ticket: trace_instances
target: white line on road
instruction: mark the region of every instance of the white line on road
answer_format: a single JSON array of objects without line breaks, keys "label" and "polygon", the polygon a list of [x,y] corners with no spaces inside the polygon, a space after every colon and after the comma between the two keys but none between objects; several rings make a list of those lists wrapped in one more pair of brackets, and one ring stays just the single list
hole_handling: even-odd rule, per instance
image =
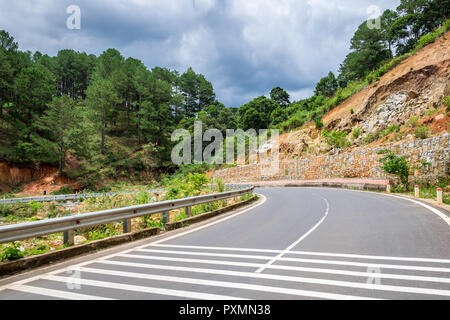
[{"label": "white line on road", "polygon": [[303,235],[297,240],[271,260],[266,264],[255,271],[256,273],[260,273],[264,271],[267,267],[271,265],[278,260],[280,260],[283,255],[289,252],[289,250],[290,250],[296,246],[302,241],[318,227],[325,220],[328,215],[330,206],[328,200],[322,197],[322,198],[326,203],[326,210],[322,219],[307,232]]},{"label": "white line on road", "polygon": [[[157,275],[113,270],[83,267],[80,271],[104,275],[128,277],[132,278],[192,284],[196,285],[213,286],[262,291],[266,292],[283,293],[288,294],[286,290],[293,290],[288,288],[249,284],[237,282],[220,281],[203,279],[172,276]],[[401,292],[430,295],[446,296],[450,296],[450,290],[445,290],[402,286],[386,285],[356,282],[332,280],[315,278],[297,277],[277,275],[270,275],[251,273],[255,278],[263,278],[267,275],[266,279],[279,280],[285,280],[295,282],[334,286],[361,289],[382,291]],[[228,275],[235,275],[240,274],[237,272],[216,270],[217,274]],[[302,296],[308,291],[301,290],[299,293],[296,289],[289,294],[294,294]],[[239,275],[248,277],[248,273],[242,273]],[[184,268],[188,272],[191,268]]]},{"label": "white line on road", "polygon": [[361,300],[367,300],[365,299],[373,300],[373,298],[338,294],[305,290],[294,289],[279,287],[259,285],[242,283],[200,279],[194,278],[168,276],[145,274],[121,271],[117,271],[102,269],[86,268],[82,267],[80,271],[105,275],[117,276],[134,278],[181,283],[196,285],[219,287],[236,289],[266,292],[290,295],[303,296],[328,299],[339,299],[352,300],[356,299]]},{"label": "white line on road", "polygon": [[21,292],[47,296],[55,298],[59,298],[73,300],[114,300],[114,299],[97,296],[88,295],[75,293],[71,292],[57,290],[31,286],[25,285],[16,285],[8,289]]},{"label": "white line on road", "polygon": [[[278,270],[285,270],[306,272],[315,273],[321,273],[353,276],[358,277],[369,278],[392,279],[400,280],[417,281],[444,283],[450,283],[450,278],[409,275],[396,274],[374,273],[342,270],[317,268],[299,267],[290,267],[290,269],[286,269],[280,268],[276,265],[272,265],[267,268]],[[154,264],[127,262],[112,260],[105,260],[98,263],[104,264],[115,265],[130,266],[147,268],[168,270],[200,272],[192,270],[206,270],[203,272],[209,271],[208,273],[216,274],[218,271],[221,272],[221,270],[213,269],[196,268],[182,267]],[[269,278],[275,275],[269,274],[258,274],[236,271],[237,274],[245,274],[249,277],[255,277],[259,278],[261,276]],[[252,267],[259,267],[259,264],[254,263],[237,263],[233,266]],[[236,272],[229,270],[230,274]]]},{"label": "white line on road", "polygon": [[[305,255],[324,256],[340,257],[362,259],[380,260],[405,261],[423,262],[438,263],[450,263],[450,259],[436,259],[428,258],[406,257],[385,256],[367,255],[350,254],[336,253],[316,252],[300,251],[289,251],[289,254]],[[263,249],[253,248],[244,248],[222,247],[197,246],[181,245],[158,244],[149,244],[149,246],[174,248],[189,249],[221,250],[226,251],[249,252],[276,253],[284,252],[282,250]]]},{"label": "white line on road", "polygon": [[[365,268],[370,267],[387,268],[391,269],[412,270],[439,272],[450,272],[450,268],[448,268],[407,265],[385,264],[362,262],[356,262],[340,260],[311,259],[300,258],[280,257],[277,256],[276,259],[271,256],[250,255],[236,254],[211,253],[201,252],[181,251],[165,250],[141,249],[134,250],[138,252],[161,253],[180,255],[207,256],[218,257],[247,259],[266,260],[288,261],[292,262],[311,263],[324,264],[341,265],[363,267]],[[272,265],[270,264],[265,264],[261,267]],[[281,252],[285,254],[285,251]]]},{"label": "white line on road", "polygon": [[[152,287],[147,287],[132,285],[108,282],[94,280],[82,279],[77,279],[78,283],[81,285],[93,286],[111,289],[139,292],[162,295],[186,298],[208,300],[246,300],[246,299],[229,296],[212,294],[180,290],[176,290]],[[41,277],[43,279],[60,282],[67,282],[69,278],[60,276],[49,275]]]},{"label": "white line on road", "polygon": [[[323,260],[306,259],[288,258],[279,258],[279,261],[289,261],[306,262],[322,264],[337,265],[344,265],[357,266],[366,268],[369,267],[405,270],[425,271],[440,272],[450,272],[450,268],[440,268],[417,266],[395,265],[383,264],[361,263],[343,261]],[[266,265],[262,264],[239,262],[235,262],[220,260],[207,260],[189,259],[158,256],[153,256],[129,254],[119,254],[118,257],[126,257],[150,260],[180,261],[185,262],[196,262],[200,263],[200,261],[214,261],[214,265],[216,262],[233,263],[229,265],[255,267],[259,268]],[[272,266],[277,269],[282,268],[285,270],[297,270],[298,266],[289,266],[276,264],[278,265],[267,265],[266,268],[272,268]],[[255,259],[260,260],[262,256],[246,255],[236,255],[242,258]],[[266,257],[266,259],[270,259],[272,257]],[[176,253],[182,255],[184,253]],[[189,253],[185,253],[186,255],[190,255]],[[203,255],[208,256],[208,253]],[[227,255],[230,257],[233,255]]]}]

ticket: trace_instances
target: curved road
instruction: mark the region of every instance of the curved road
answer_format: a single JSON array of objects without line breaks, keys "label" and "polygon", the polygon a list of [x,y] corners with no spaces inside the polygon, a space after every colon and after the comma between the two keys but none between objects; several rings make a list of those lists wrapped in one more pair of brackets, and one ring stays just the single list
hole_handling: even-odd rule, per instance
[{"label": "curved road", "polygon": [[102,253],[76,259],[51,267],[10,278],[0,282],[0,299],[275,299],[450,299],[450,226],[440,217],[425,207],[411,201],[374,193],[322,188],[266,188],[255,191],[265,197],[254,207],[234,212],[199,225],[111,250]]}]

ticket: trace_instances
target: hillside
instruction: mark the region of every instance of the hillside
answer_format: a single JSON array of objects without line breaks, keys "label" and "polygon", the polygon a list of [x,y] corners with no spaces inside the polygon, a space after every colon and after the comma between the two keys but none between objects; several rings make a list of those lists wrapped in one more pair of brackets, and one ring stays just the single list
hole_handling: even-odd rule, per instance
[{"label": "hillside", "polygon": [[[449,117],[444,105],[444,98],[450,95],[450,31],[445,36],[420,50],[381,77],[379,81],[364,88],[324,115],[322,119],[324,127],[317,129],[314,123],[308,123],[297,130],[281,135],[280,140],[280,159],[294,159],[309,155],[320,155],[333,149],[322,135],[321,130],[345,132],[352,147],[382,145],[415,139],[416,127],[425,126],[429,128],[428,136],[439,135],[448,131]],[[357,138],[352,133],[356,129],[361,131]]]}]

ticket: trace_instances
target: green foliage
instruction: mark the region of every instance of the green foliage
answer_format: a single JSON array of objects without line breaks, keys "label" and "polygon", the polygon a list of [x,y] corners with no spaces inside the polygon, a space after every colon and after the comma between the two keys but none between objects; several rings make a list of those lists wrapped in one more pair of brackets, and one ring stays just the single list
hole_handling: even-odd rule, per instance
[{"label": "green foliage", "polygon": [[384,137],[390,134],[395,132],[399,132],[400,128],[398,125],[392,125],[387,128],[388,129],[383,130],[380,134],[381,137]]},{"label": "green foliage", "polygon": [[335,148],[341,148],[348,147],[350,144],[348,140],[347,139],[347,133],[345,132],[335,131],[329,132],[325,130],[322,130],[322,135],[326,140],[329,145],[334,147]]},{"label": "green foliage", "polygon": [[386,173],[397,175],[404,186],[406,186],[408,182],[409,174],[409,164],[404,156],[397,156],[393,153],[388,153],[387,155],[379,160],[382,164],[382,168]]},{"label": "green foliage", "polygon": [[25,251],[20,242],[13,242],[15,243],[10,243],[0,251],[0,261],[8,260],[9,261],[16,260],[21,258],[24,257],[24,251]]},{"label": "green foliage", "polygon": [[318,117],[315,121],[315,127],[318,129],[322,128],[324,125],[321,119],[319,118]]},{"label": "green foliage", "polygon": [[134,200],[136,204],[140,205],[150,203],[151,199],[151,198],[149,193],[145,191],[142,191],[134,195]]},{"label": "green foliage", "polygon": [[314,94],[318,96],[319,95],[325,96],[326,97],[330,97],[334,95],[338,88],[338,84],[337,80],[335,76],[331,71],[327,76],[323,78],[317,83]]},{"label": "green foliage", "polygon": [[406,124],[410,127],[413,128],[417,127],[419,123],[419,118],[416,116],[412,116],[408,121]]},{"label": "green foliage", "polygon": [[270,114],[279,106],[276,102],[263,96],[261,96],[240,107],[237,113],[237,118],[238,126],[244,130],[253,129],[257,130],[260,129],[268,129],[271,123]]},{"label": "green foliage", "polygon": [[272,89],[270,93],[270,98],[277,103],[282,107],[287,107],[290,103],[290,97],[288,93],[283,89],[280,87],[276,87]]},{"label": "green foliage", "polygon": [[59,189],[52,192],[51,194],[54,195],[58,195],[73,194],[74,192],[73,188],[70,186],[64,186]]},{"label": "green foliage", "polygon": [[217,191],[220,193],[225,191],[225,185],[222,179],[216,179]]},{"label": "green foliage", "polygon": [[446,96],[443,101],[444,104],[447,108],[446,107],[447,113],[450,109],[450,96]]},{"label": "green foliage", "polygon": [[366,136],[362,138],[362,143],[366,145],[378,140],[380,138],[380,134],[377,132],[372,132],[366,135]]},{"label": "green foliage", "polygon": [[361,129],[359,128],[355,128],[354,130],[353,128],[352,135],[353,139],[355,139],[359,138],[359,137],[361,133]]},{"label": "green foliage", "polygon": [[419,139],[425,139],[429,137],[429,133],[430,131],[428,127],[426,126],[421,126],[417,128],[416,127],[415,133],[415,137]]}]

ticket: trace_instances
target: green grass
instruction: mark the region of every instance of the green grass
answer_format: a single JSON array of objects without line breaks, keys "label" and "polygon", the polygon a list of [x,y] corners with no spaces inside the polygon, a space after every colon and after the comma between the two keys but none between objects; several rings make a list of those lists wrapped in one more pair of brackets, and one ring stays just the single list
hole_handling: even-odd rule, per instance
[{"label": "green grass", "polygon": [[[436,200],[437,198],[437,192],[436,187],[420,187],[419,190],[419,197],[425,199],[432,199]],[[450,205],[450,195],[448,194],[443,193],[443,203],[449,205]],[[407,191],[409,192],[405,192],[403,193],[411,196],[414,196],[414,191]]]}]

